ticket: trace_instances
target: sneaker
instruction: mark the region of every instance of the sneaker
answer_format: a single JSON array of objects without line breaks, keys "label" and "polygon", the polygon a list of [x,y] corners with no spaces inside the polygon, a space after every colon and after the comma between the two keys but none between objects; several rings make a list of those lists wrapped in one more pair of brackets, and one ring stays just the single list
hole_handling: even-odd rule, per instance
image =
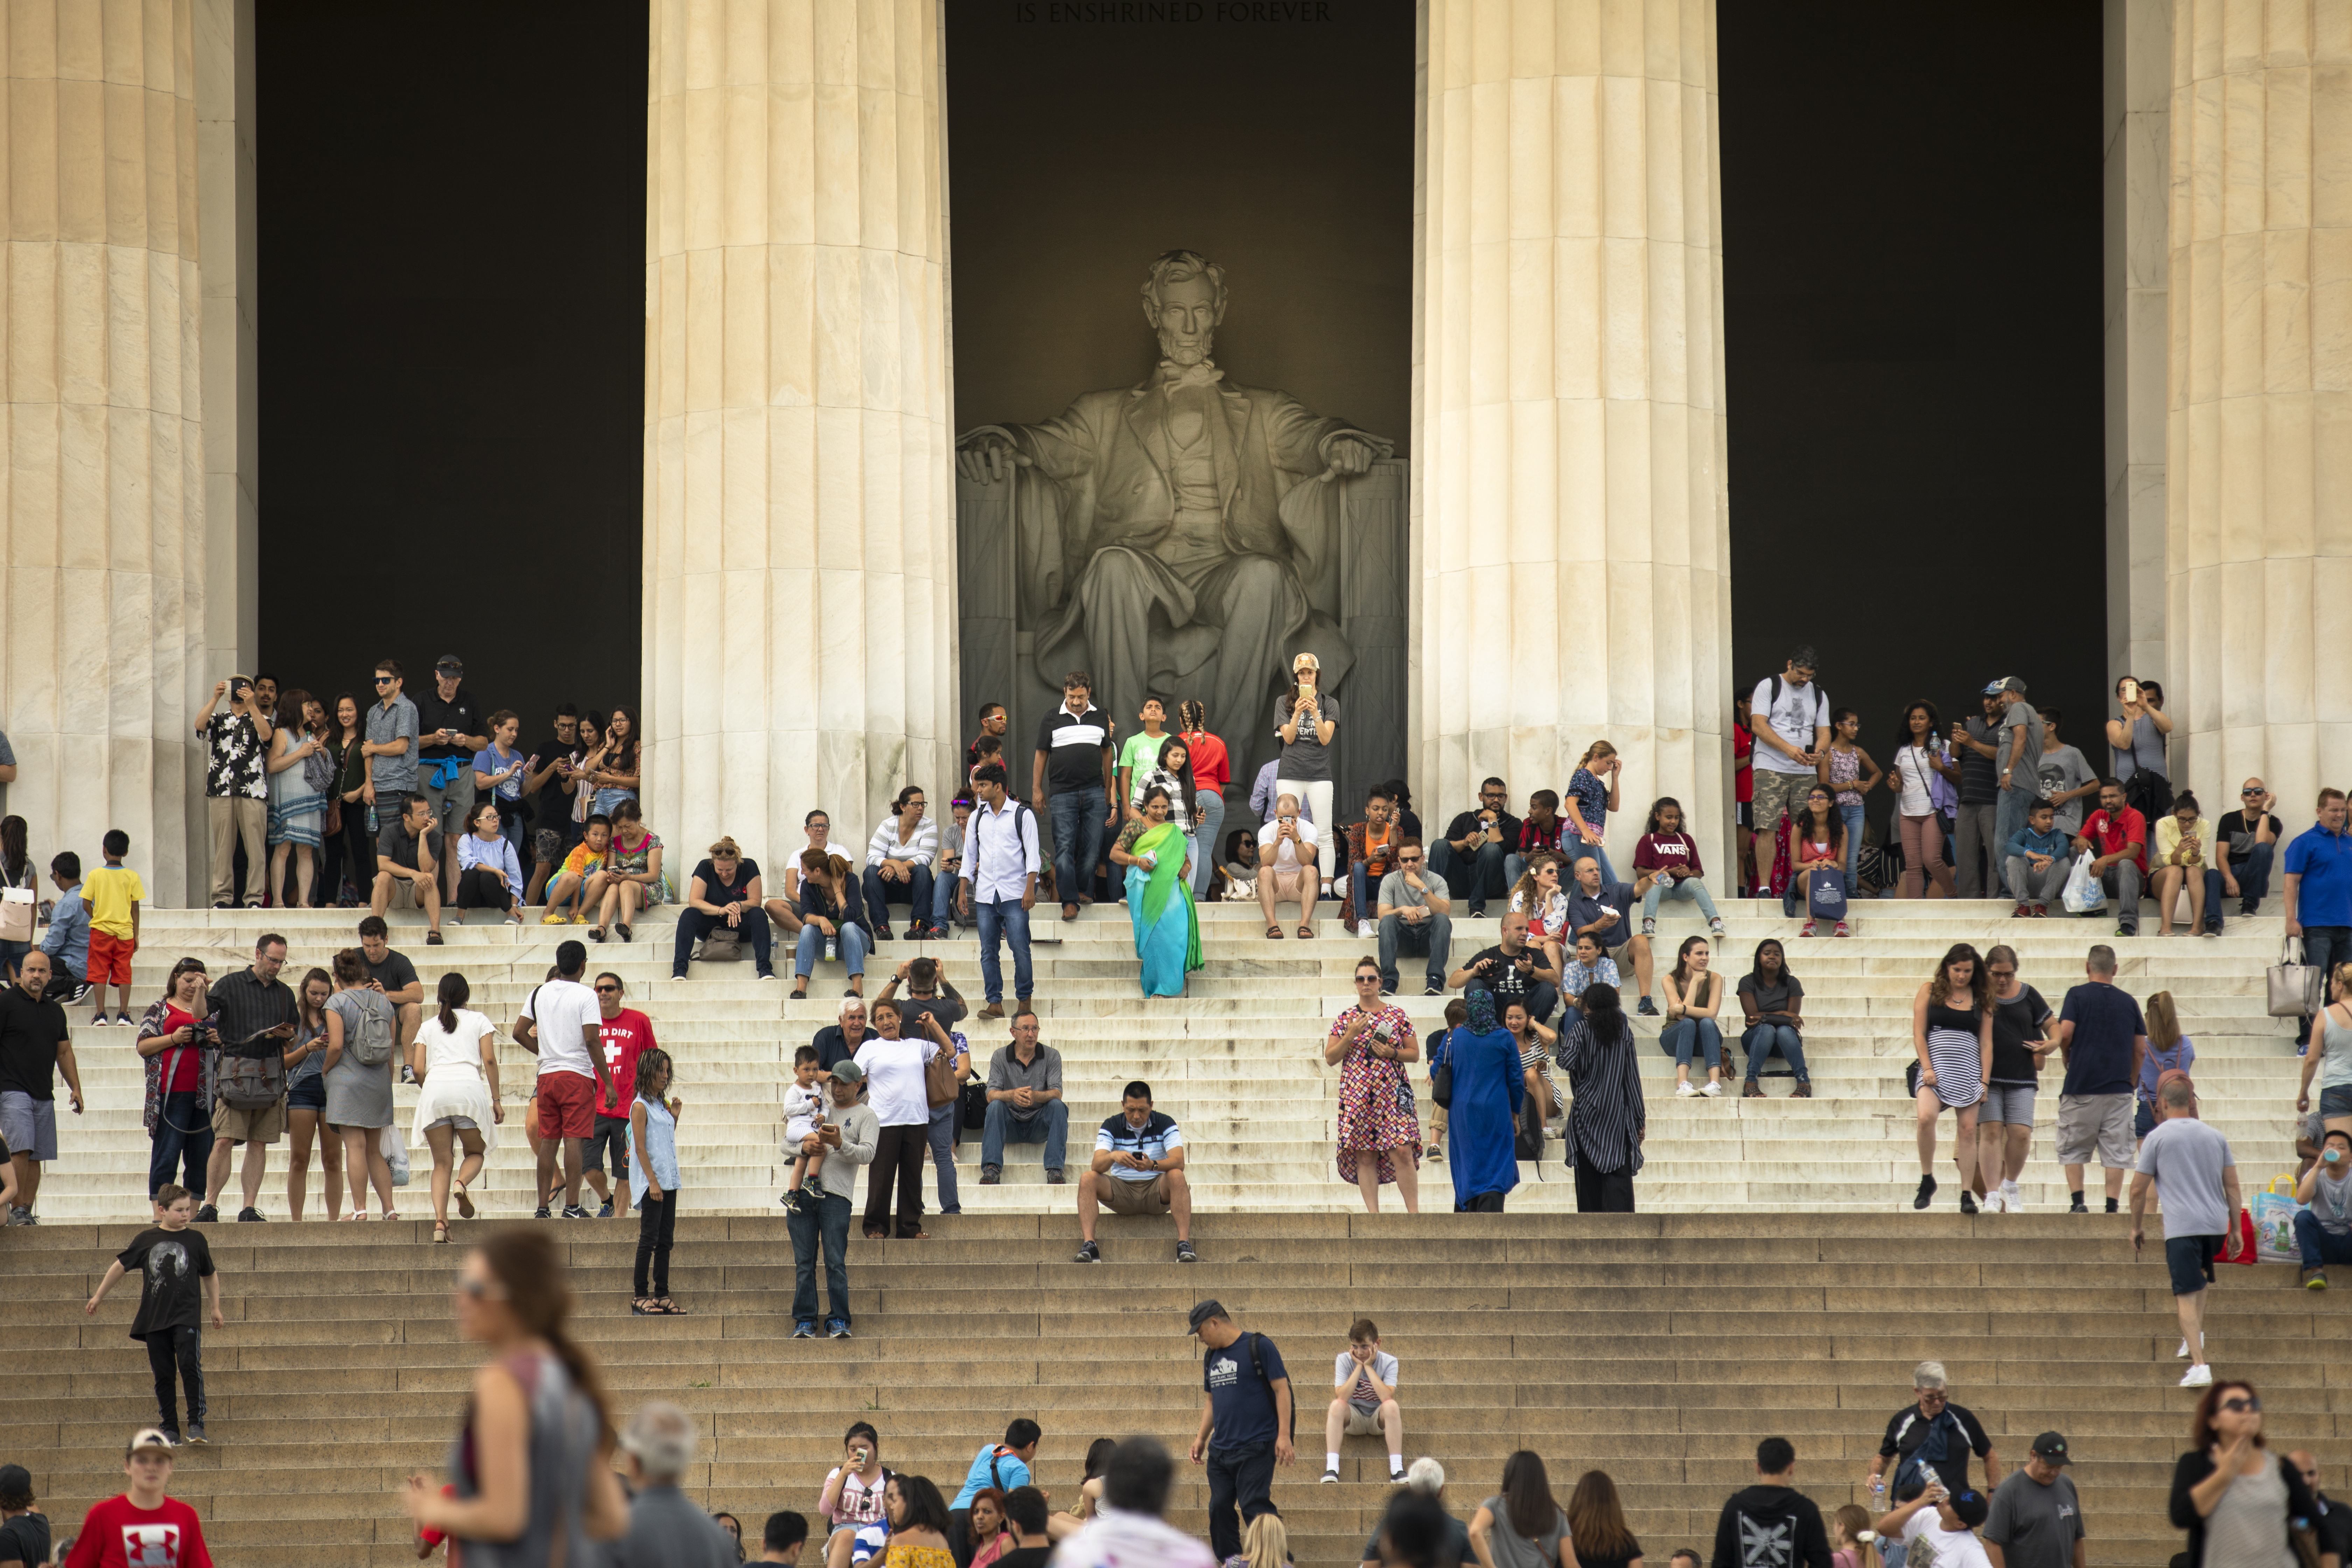
[{"label": "sneaker", "polygon": [[2184,1375],[2178,1386],[2184,1388],[2202,1388],[2210,1386],[2213,1381],[2211,1370],[2209,1364],[2200,1363],[2190,1367]]},{"label": "sneaker", "polygon": [[159,1429],[169,1446],[175,1448],[182,1446],[184,1440],[175,1427],[163,1427]]},{"label": "sneaker", "polygon": [[987,1185],[1000,1184],[1002,1178],[1002,1167],[994,1165],[984,1165],[982,1170],[981,1184]]},{"label": "sneaker", "polygon": [[536,1208],[533,1215],[534,1218],[543,1220],[551,1218],[551,1211],[548,1205],[542,1205]]},{"label": "sneaker", "polygon": [[1175,1248],[1175,1261],[1188,1264],[1197,1261],[1197,1256],[1192,1243],[1188,1240],[1178,1240]]},{"label": "sneaker", "polygon": [[2200,934],[2202,938],[2210,939],[2218,939],[2221,934],[2221,930],[2209,926],[2201,931]]},{"label": "sneaker", "polygon": [[1401,1468],[1391,1468],[1389,1479],[1392,1485],[1403,1484],[1407,1479],[1407,1472]]},{"label": "sneaker", "polygon": [[839,1319],[832,1319],[827,1321],[826,1333],[828,1338],[837,1340],[853,1338],[850,1325],[846,1321]]},{"label": "sneaker", "polygon": [[[2176,1359],[2187,1359],[2189,1353],[2188,1343],[2184,1337],[2176,1352]],[[2205,1343],[2205,1337],[2200,1331],[2200,1347],[2201,1350]]]},{"label": "sneaker", "polygon": [[1959,1211],[1964,1215],[1976,1215],[1980,1211],[1971,1191],[1964,1188],[1959,1194],[1958,1201]]},{"label": "sneaker", "polygon": [[1436,996],[1444,994],[1444,990],[1442,984],[1433,983],[1426,985],[1423,993],[1424,996]]},{"label": "sneaker", "polygon": [[92,987],[86,983],[78,984],[67,1000],[67,1005],[77,1005],[89,995]]},{"label": "sneaker", "polygon": [[1936,1178],[1931,1174],[1922,1175],[1913,1203],[1914,1210],[1924,1210],[1928,1207],[1936,1193],[1937,1185]]},{"label": "sneaker", "polygon": [[237,1222],[247,1223],[265,1222],[265,1217],[256,1207],[247,1206],[239,1211],[236,1216]]},{"label": "sneaker", "polygon": [[1325,1470],[1320,1479],[1321,1484],[1337,1484],[1339,1480],[1339,1472],[1335,1468]]},{"label": "sneaker", "polygon": [[2082,1196],[2076,1195],[2070,1204],[2067,1213],[2077,1215],[2088,1215],[2090,1211]]},{"label": "sneaker", "polygon": [[2017,904],[2012,912],[2011,919],[2031,918],[2031,910],[2028,904],[2021,901]]},{"label": "sneaker", "polygon": [[9,1205],[5,1224],[9,1227],[24,1226],[31,1223],[27,1210],[20,1205]]},{"label": "sneaker", "polygon": [[793,1339],[813,1339],[817,1336],[814,1321],[803,1320],[795,1322],[790,1336]]},{"label": "sneaker", "polygon": [[1058,1185],[1065,1184],[1066,1180],[1066,1173],[1063,1168],[1048,1168],[1045,1173],[1046,1184]]},{"label": "sneaker", "polygon": [[2316,1268],[2306,1268],[2302,1271],[2301,1281],[2303,1288],[2311,1290],[2326,1290],[2329,1286],[2323,1269]]},{"label": "sneaker", "polygon": [[1841,920],[1835,923],[1832,934],[1834,938],[1848,938],[1852,934],[1847,921]]},{"label": "sneaker", "polygon": [[231,900],[217,900],[211,907],[216,910],[233,910],[236,904]]},{"label": "sneaker", "polygon": [[216,1205],[210,1204],[205,1204],[200,1207],[194,1217],[197,1223],[212,1224],[218,1222],[219,1216]]},{"label": "sneaker", "polygon": [[602,1204],[595,1217],[602,1219],[607,1219],[614,1216],[614,1200],[607,1198]]},{"label": "sneaker", "polygon": [[2032,912],[2033,918],[2048,918],[2048,910],[2045,903],[2037,902],[2032,906]]},{"label": "sneaker", "polygon": [[1700,1092],[1696,1087],[1686,1080],[1683,1080],[1676,1085],[1675,1093],[1677,1097],[1695,1097]]},{"label": "sneaker", "polygon": [[1802,925],[1799,933],[1800,938],[1811,938],[1816,935],[1816,922],[1809,918]]},{"label": "sneaker", "polygon": [[2000,1185],[2000,1193],[2003,1202],[2005,1212],[2013,1215],[2025,1213],[2025,1208],[2018,1184],[2014,1180],[2004,1180]]},{"label": "sneaker", "polygon": [[1443,1141],[1431,1143],[1425,1152],[1424,1162],[1431,1163],[1442,1163],[1446,1162],[1446,1155]]},{"label": "sneaker", "polygon": [[403,1086],[415,1086],[417,1081],[413,1068],[404,1063],[401,1068],[399,1081]]},{"label": "sneaker", "polygon": [[2114,934],[2121,938],[2136,938],[2137,934],[2136,926],[2119,924]]},{"label": "sneaker", "polygon": [[1981,1212],[1989,1215],[2003,1213],[2006,1206],[2004,1194],[1998,1186],[1989,1189],[1981,1205]]},{"label": "sneaker", "polygon": [[1098,1263],[1102,1260],[1097,1243],[1092,1240],[1086,1240],[1074,1257],[1074,1262],[1084,1264]]},{"label": "sneaker", "polygon": [[1704,1097],[1719,1097],[1723,1089],[1721,1080],[1712,1080],[1697,1092]]},{"label": "sneaker", "polygon": [[568,1220],[583,1220],[591,1217],[584,1206],[577,1205],[567,1205],[562,1211],[562,1217]]},{"label": "sneaker", "polygon": [[1659,1010],[1654,999],[1645,994],[1640,1000],[1637,1006],[1637,1016],[1651,1017],[1659,1016]]},{"label": "sneaker", "polygon": [[1655,934],[1656,927],[1656,921],[1653,918],[1645,917],[1642,922],[1642,934],[1645,936],[1651,936]]},{"label": "sneaker", "polygon": [[2252,918],[2256,912],[2256,907],[2253,900],[2242,900],[2240,913],[2242,918]]},{"label": "sneaker", "polygon": [[185,1440],[192,1446],[209,1446],[209,1441],[202,1422],[192,1422]]},{"label": "sneaker", "polygon": [[1719,917],[1709,921],[1709,931],[1712,935],[1719,938],[1726,934],[1725,924]]}]

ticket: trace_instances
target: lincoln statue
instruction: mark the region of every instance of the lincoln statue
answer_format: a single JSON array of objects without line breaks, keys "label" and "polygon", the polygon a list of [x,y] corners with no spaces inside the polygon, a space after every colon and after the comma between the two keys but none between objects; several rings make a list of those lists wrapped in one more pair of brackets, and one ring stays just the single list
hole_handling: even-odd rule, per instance
[{"label": "lincoln statue", "polygon": [[1342,485],[1390,452],[1389,441],[1306,408],[1286,392],[1230,383],[1209,355],[1227,300],[1221,269],[1192,250],[1171,250],[1154,261],[1140,292],[1144,312],[1158,335],[1160,362],[1139,384],[1083,394],[1058,417],[1033,425],[978,426],[959,438],[958,472],[974,483],[1013,479],[1020,624],[1032,633],[1032,663],[1044,684],[1057,690],[1066,669],[1089,668],[1097,703],[1125,725],[1148,692],[1202,696],[1241,766],[1271,753],[1274,697],[1298,650],[1318,655],[1325,686],[1338,690],[1353,657],[1338,625]]}]

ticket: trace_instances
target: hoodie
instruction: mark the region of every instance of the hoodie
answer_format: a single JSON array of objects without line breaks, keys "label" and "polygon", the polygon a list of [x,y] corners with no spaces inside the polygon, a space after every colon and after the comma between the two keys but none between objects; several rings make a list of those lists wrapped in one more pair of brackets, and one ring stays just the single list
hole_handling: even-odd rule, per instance
[{"label": "hoodie", "polygon": [[1728,1499],[1720,1514],[1710,1568],[1832,1568],[1831,1550],[1821,1511],[1811,1500],[1791,1488],[1766,1483],[1748,1487]]}]

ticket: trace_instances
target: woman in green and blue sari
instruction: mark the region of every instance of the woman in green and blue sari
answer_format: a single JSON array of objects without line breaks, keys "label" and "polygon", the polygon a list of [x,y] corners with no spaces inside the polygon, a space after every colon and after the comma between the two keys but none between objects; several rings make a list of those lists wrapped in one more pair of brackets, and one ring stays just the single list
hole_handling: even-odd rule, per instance
[{"label": "woman in green and blue sari", "polygon": [[1141,963],[1141,985],[1146,997],[1182,994],[1186,974],[1203,966],[1196,910],[1189,887],[1190,858],[1186,835],[1171,818],[1171,797],[1163,785],[1148,785],[1137,805],[1142,815],[1126,825],[1109,855],[1113,863],[1126,867],[1126,884],[1137,951]]}]

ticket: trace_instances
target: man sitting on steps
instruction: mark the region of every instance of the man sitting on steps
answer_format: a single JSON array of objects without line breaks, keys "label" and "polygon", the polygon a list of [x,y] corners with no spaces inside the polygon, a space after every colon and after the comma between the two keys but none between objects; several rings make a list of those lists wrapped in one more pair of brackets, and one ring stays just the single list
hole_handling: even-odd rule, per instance
[{"label": "man sitting on steps", "polygon": [[1064,1184],[1068,1110],[1064,1096],[1062,1058],[1055,1048],[1040,1044],[1037,1016],[1025,1007],[1012,1020],[1011,1043],[993,1053],[987,1074],[987,1106],[983,1135],[982,1184],[1001,1183],[1004,1143],[1042,1143],[1047,1184]]},{"label": "man sitting on steps", "polygon": [[1150,1085],[1139,1080],[1128,1083],[1122,1094],[1122,1112],[1107,1119],[1098,1130],[1091,1168],[1080,1177],[1077,1205],[1083,1243],[1074,1260],[1086,1264],[1101,1261],[1095,1234],[1098,1205],[1118,1214],[1140,1215],[1172,1213],[1177,1229],[1176,1260],[1187,1264],[1197,1260],[1190,1237],[1191,1195],[1184,1173],[1185,1154],[1182,1136],[1171,1116],[1154,1110]]}]

